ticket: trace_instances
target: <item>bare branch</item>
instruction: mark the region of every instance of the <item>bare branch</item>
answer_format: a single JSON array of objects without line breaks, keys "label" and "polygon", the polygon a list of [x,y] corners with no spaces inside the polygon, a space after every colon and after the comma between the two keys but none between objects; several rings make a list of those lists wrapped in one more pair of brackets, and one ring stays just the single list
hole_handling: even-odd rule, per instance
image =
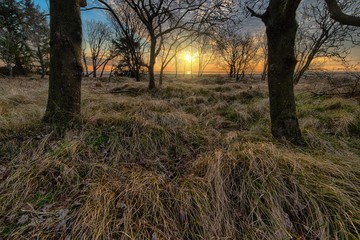
[{"label": "bare branch", "polygon": [[262,19],[264,18],[264,14],[260,14],[256,12],[251,8],[247,6],[246,7],[251,14],[251,16],[252,16]]},{"label": "bare branch", "polygon": [[331,15],[331,18],[341,23],[341,24],[355,26],[360,27],[360,17],[356,16],[349,15],[344,13],[343,12],[338,4],[336,0],[325,0],[326,3],[328,7],[328,9]]}]

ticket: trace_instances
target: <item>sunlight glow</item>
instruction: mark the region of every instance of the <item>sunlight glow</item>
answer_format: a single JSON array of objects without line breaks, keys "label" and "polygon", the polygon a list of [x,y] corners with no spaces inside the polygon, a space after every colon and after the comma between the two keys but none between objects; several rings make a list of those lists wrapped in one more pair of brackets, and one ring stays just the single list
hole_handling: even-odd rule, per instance
[{"label": "sunlight glow", "polygon": [[184,55],[184,59],[188,62],[192,62],[194,60],[194,56],[193,56],[189,53],[185,53]]}]

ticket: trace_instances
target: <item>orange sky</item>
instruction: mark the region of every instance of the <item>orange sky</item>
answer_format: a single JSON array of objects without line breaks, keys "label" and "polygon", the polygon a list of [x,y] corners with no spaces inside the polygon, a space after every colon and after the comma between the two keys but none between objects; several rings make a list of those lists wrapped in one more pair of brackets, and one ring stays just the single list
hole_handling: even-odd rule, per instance
[{"label": "orange sky", "polygon": [[[178,73],[181,74],[191,74],[189,73],[198,74],[198,66],[199,62],[197,57],[192,57],[194,58],[189,57],[187,52],[186,54],[182,53],[178,59]],[[210,62],[205,69],[204,73],[226,73],[226,66],[221,59],[217,58]],[[321,64],[319,65],[322,69],[330,71],[341,71],[344,69],[339,62],[332,61],[328,59],[321,59]],[[356,50],[352,52],[352,56],[350,57],[352,64],[359,63],[360,59],[355,58],[357,53],[359,54],[356,56],[360,56],[360,50],[356,48]],[[165,70],[165,72],[169,73],[174,73],[176,69],[175,68],[175,64],[173,60],[168,66]],[[255,69],[255,73],[261,73],[263,68],[263,63],[260,61]],[[112,64],[116,64],[116,61],[112,61],[114,62],[108,64],[105,71],[110,72]],[[156,72],[160,70],[160,61],[158,58],[155,68]],[[92,70],[92,66],[88,65],[88,69],[90,73]]]}]

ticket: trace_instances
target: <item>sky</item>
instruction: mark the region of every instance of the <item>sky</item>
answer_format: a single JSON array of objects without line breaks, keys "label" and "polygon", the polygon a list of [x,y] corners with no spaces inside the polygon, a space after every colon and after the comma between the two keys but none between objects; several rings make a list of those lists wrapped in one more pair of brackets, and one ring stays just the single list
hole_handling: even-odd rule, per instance
[{"label": "sky", "polygon": [[[86,20],[101,20],[106,21],[106,17],[105,13],[101,10],[92,10],[90,11],[82,11],[82,18],[83,22],[86,22]],[[49,12],[48,0],[34,0],[34,2],[35,4],[40,6],[40,8],[46,12]],[[89,7],[93,6],[95,1],[93,0],[88,0],[88,7]]]},{"label": "sky", "polygon": [[[82,11],[82,20],[84,25],[88,20],[94,20],[107,21],[106,13],[104,11],[100,10],[91,10],[89,11]],[[263,30],[264,28],[263,24],[260,20],[256,18],[251,18],[253,19],[248,20],[246,24],[245,30],[250,32],[253,31],[257,32],[255,31]],[[358,47],[354,47],[351,51],[350,57],[352,60],[353,64],[358,63],[360,63],[360,46],[356,46]],[[40,8],[47,12],[49,11],[48,0],[34,0],[35,4],[39,4]],[[339,66],[336,62],[327,62],[326,67],[329,70],[338,70]],[[88,5],[87,8],[94,6],[95,6],[96,2],[96,0],[87,0]],[[305,0],[308,1],[312,1],[310,0]]]}]

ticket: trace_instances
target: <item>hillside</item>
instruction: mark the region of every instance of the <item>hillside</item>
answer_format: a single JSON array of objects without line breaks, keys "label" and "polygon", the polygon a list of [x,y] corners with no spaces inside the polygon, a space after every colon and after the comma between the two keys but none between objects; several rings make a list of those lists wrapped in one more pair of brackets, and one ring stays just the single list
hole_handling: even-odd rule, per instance
[{"label": "hillside", "polygon": [[89,80],[83,81],[82,120],[73,125],[61,127],[41,124],[47,97],[47,81],[34,78],[0,79],[0,239],[238,239],[360,239],[360,105],[357,99],[329,95],[317,96],[311,93],[324,86],[324,82],[305,82],[296,87],[299,120],[308,148],[299,148],[272,138],[270,130],[269,109],[266,83],[255,80],[241,83],[219,76],[199,78],[167,79],[163,88],[149,92],[146,83],[125,79],[115,82]]}]

